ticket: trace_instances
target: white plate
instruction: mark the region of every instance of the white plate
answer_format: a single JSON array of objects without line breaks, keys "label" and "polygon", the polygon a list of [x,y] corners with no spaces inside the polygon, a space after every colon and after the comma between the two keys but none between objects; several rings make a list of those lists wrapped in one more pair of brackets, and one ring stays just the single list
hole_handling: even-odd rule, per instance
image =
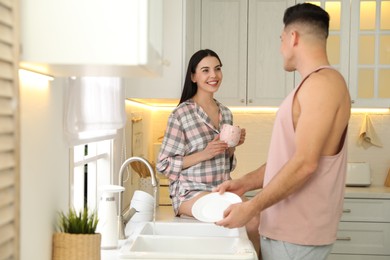
[{"label": "white plate", "polygon": [[221,195],[217,192],[214,192],[204,196],[195,202],[192,208],[192,213],[195,218],[203,222],[216,222],[223,219],[223,213],[227,207],[228,207],[232,204],[242,202],[241,198],[235,194],[230,192],[226,192]]}]

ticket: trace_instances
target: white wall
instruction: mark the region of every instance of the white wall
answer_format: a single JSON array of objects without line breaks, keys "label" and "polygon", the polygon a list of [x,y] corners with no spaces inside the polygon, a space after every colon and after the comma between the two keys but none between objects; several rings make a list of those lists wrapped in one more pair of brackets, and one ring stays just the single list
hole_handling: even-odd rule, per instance
[{"label": "white wall", "polygon": [[53,81],[49,87],[45,82],[27,81],[22,78],[20,83],[21,141],[21,171],[20,175],[21,187],[21,260],[29,260],[33,259],[46,260],[51,259],[51,249],[52,237],[55,227],[58,211],[68,209],[69,171],[69,151],[63,139],[62,120],[62,99],[63,87],[60,80]]},{"label": "white wall", "polygon": [[[143,157],[151,162],[152,162],[151,157],[148,140],[150,140],[150,129],[152,122],[149,111],[141,107],[134,106],[126,102],[126,107],[127,121],[124,134],[126,146],[126,155],[122,152],[120,157],[122,162],[128,158],[134,156],[132,149],[132,123],[133,125],[132,118],[134,117],[138,117],[142,118],[142,123],[143,141],[142,145]],[[132,197],[135,190],[139,189],[139,180],[140,178],[136,172],[129,167],[130,176],[128,176],[126,171],[123,177],[125,190],[123,193],[123,208],[126,208],[130,203]],[[118,177],[117,175],[114,180],[117,181]]]}]

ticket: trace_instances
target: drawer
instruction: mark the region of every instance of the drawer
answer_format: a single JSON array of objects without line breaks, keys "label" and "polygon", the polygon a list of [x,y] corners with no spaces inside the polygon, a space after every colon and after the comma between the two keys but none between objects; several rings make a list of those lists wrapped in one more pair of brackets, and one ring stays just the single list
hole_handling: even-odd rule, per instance
[{"label": "drawer", "polygon": [[390,200],[380,199],[344,199],[343,213],[341,221],[347,221],[368,222],[386,222],[390,223]]},{"label": "drawer", "polygon": [[339,222],[339,228],[337,234],[337,239],[333,247],[332,253],[343,254],[382,255],[390,255],[390,223],[369,223],[347,222]]},{"label": "drawer", "polygon": [[352,255],[336,254],[332,254],[328,256],[327,260],[389,260],[390,258],[389,256],[384,256],[366,255]]}]

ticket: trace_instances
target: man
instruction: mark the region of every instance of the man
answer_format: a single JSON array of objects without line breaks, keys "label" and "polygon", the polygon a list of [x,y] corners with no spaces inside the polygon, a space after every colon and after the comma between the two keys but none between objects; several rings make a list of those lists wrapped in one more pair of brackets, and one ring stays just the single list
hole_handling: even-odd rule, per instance
[{"label": "man", "polygon": [[306,3],[293,6],[286,10],[283,18],[284,26],[281,37],[281,52],[284,59],[284,68],[288,71],[298,70],[303,80],[300,84],[282,103],[276,117],[266,164],[238,179],[225,182],[214,190],[221,193],[228,191],[243,195],[246,191],[263,188],[252,200],[232,205],[224,212],[224,219],[215,224],[231,228],[244,226],[249,220],[260,214],[261,251],[264,260],[303,259],[326,259],[336,238],[338,223],[342,213],[347,156],[346,137],[350,111],[350,96],[345,82],[340,73],[330,67],[326,52],[326,42],[328,34],[329,16],[321,7]]}]

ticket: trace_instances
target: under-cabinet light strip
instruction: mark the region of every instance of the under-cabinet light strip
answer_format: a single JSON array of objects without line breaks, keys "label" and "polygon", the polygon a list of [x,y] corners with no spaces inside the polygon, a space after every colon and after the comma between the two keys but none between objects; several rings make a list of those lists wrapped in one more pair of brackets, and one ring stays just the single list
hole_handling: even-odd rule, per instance
[{"label": "under-cabinet light strip", "polygon": [[50,81],[54,80],[54,77],[50,75],[43,74],[39,72],[36,72],[31,70],[23,69],[19,69],[19,75],[20,73],[23,77],[34,78],[44,80]]},{"label": "under-cabinet light strip", "polygon": [[[278,108],[279,107],[229,107],[232,112],[241,113],[249,113],[253,112],[268,113],[273,113],[277,112]],[[145,104],[127,99],[126,102],[130,105],[138,107],[144,109],[152,111],[169,111],[173,110],[176,106],[177,105],[151,105]],[[388,108],[353,108],[352,107],[351,112],[355,114],[362,113],[382,114],[386,114],[390,113],[390,109]]]},{"label": "under-cabinet light strip", "polygon": [[386,114],[390,113],[390,108],[352,108],[351,111],[356,114],[361,113],[379,114]]}]

